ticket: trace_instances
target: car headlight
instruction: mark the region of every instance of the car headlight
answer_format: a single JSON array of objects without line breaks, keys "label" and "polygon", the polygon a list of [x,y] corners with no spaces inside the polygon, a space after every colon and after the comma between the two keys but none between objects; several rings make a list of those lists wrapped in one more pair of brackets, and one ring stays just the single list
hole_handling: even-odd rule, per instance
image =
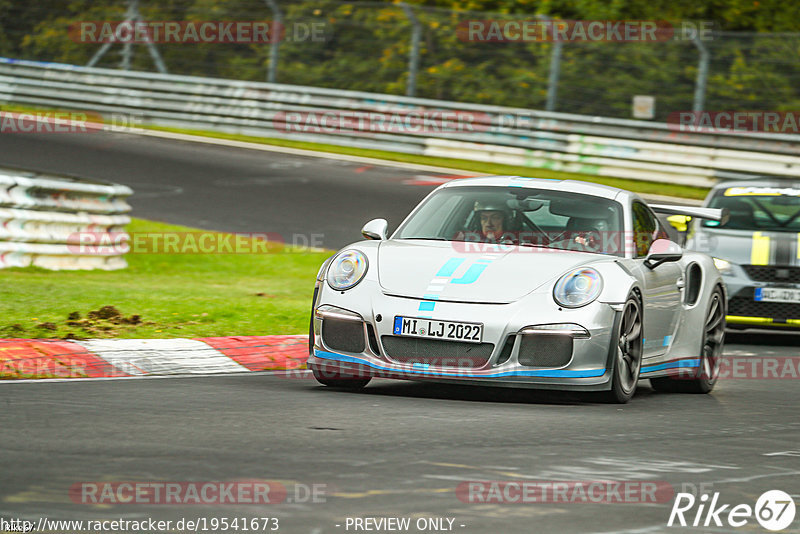
[{"label": "car headlight", "polygon": [[590,268],[578,268],[562,276],[556,284],[554,288],[553,295],[555,302],[562,307],[571,308],[576,308],[584,306],[594,301],[600,294],[603,285],[602,278],[597,270]]},{"label": "car headlight", "polygon": [[730,274],[732,271],[732,264],[724,259],[717,258],[713,258],[714,263],[718,271],[722,274]]},{"label": "car headlight", "polygon": [[328,283],[333,289],[343,291],[353,287],[359,283],[367,271],[368,264],[366,256],[361,252],[357,250],[347,250],[340,253],[331,260],[327,276]]}]

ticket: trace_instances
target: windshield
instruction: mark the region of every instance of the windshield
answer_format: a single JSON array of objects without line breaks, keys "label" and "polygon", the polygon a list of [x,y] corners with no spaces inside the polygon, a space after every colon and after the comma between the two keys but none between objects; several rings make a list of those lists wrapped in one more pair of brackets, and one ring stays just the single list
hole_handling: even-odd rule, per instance
[{"label": "windshield", "polygon": [[763,230],[785,232],[800,232],[800,190],[792,187],[731,187],[716,193],[709,204],[710,208],[727,208],[729,212],[729,219],[726,224],[722,225],[717,221],[704,221],[703,226],[727,229],[746,230]]},{"label": "windshield", "polygon": [[509,244],[563,249],[624,256],[621,244],[622,208],[618,203],[604,198],[573,193],[513,187],[507,189],[477,186],[445,188],[430,197],[394,234],[393,239],[424,239]]}]

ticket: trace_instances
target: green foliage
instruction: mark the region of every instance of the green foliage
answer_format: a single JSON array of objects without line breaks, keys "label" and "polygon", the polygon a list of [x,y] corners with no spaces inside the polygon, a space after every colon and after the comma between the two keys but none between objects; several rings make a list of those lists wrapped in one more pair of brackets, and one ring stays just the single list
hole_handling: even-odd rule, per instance
[{"label": "green foliage", "polygon": [[[610,20],[665,20],[680,28],[682,22],[712,21],[716,32],[706,44],[712,54],[706,109],[797,109],[800,104],[800,34],[767,32],[797,32],[800,28],[800,3],[771,0],[540,0],[408,0],[422,26],[416,96],[541,109],[545,104],[553,43],[544,42],[486,42],[465,40],[459,30],[470,20],[532,20],[539,15],[559,19]],[[345,2],[330,0],[279,0],[287,33],[280,45],[278,82],[404,95],[407,88],[412,25],[401,6],[393,2]],[[698,50],[691,41],[672,40],[653,43],[594,43],[568,42],[563,45],[557,110],[567,112],[630,118],[632,97],[637,94],[656,95],[657,118],[663,120],[670,112],[691,109],[698,66]],[[0,54],[31,59],[85,64],[101,45],[78,42],[69,36],[69,25],[86,20],[122,20],[128,7],[124,0],[44,0],[28,3],[0,0]],[[173,73],[258,81],[265,81],[270,55],[270,44],[172,44],[157,45],[167,66]],[[142,18],[155,21],[272,20],[274,16],[264,0],[140,0]],[[153,61],[143,46],[134,46],[133,69],[154,70]],[[103,58],[99,66],[118,68],[121,46],[117,45]],[[311,27],[322,28],[323,39],[308,38]]]}]

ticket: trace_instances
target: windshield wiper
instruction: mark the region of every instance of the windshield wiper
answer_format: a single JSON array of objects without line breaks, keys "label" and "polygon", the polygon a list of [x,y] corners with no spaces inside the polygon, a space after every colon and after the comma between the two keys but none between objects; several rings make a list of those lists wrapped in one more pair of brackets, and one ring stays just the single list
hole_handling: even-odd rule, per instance
[{"label": "windshield wiper", "polygon": [[403,237],[399,239],[412,240],[428,240],[443,241],[447,241],[447,239],[443,237]]}]

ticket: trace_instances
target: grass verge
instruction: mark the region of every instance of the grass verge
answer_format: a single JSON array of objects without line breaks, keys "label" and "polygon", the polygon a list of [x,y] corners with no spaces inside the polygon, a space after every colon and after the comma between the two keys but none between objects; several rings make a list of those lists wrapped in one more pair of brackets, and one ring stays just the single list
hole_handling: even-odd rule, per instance
[{"label": "grass verge", "polygon": [[[0,338],[157,338],[300,334],[307,333],[314,278],[320,265],[332,253],[303,251],[289,247],[280,247],[269,253],[245,254],[127,254],[129,268],[117,271],[50,271],[34,267],[0,269]],[[130,233],[184,232],[197,230],[180,226],[134,219],[127,229]]]}]

